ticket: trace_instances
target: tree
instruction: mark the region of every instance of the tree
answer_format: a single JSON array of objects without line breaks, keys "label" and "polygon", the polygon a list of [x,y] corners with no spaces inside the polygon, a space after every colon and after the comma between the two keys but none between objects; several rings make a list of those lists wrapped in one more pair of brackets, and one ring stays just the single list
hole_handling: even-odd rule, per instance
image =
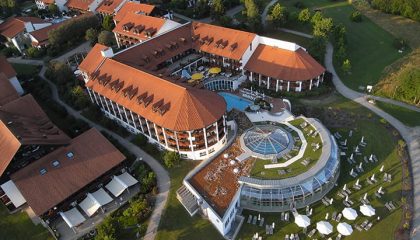
[{"label": "tree", "polygon": [[333,22],[332,18],[323,18],[320,20],[315,22],[313,26],[313,35],[316,36],[327,38],[332,30],[333,28]]},{"label": "tree", "polygon": [[103,29],[108,31],[112,31],[114,27],[114,24],[112,16],[108,15],[105,15],[105,16],[102,22],[102,27]]},{"label": "tree", "polygon": [[176,165],[179,164],[180,160],[180,157],[178,153],[176,152],[170,151],[166,151],[163,156],[163,158],[165,165],[167,168],[171,168]]},{"label": "tree", "polygon": [[344,61],[341,68],[342,68],[343,71],[347,73],[350,73],[351,69],[351,63],[349,59],[348,59],[344,60]]},{"label": "tree", "polygon": [[276,26],[280,26],[285,24],[287,22],[288,14],[286,8],[282,6],[281,5],[280,3],[276,3],[273,8],[269,16],[269,20],[273,22]]},{"label": "tree", "polygon": [[219,19],[225,13],[225,9],[222,0],[213,0],[211,10],[211,14],[214,19]]},{"label": "tree", "polygon": [[49,5],[48,4],[48,9],[50,13],[54,15],[58,15],[59,14],[59,10],[58,6],[54,3]]},{"label": "tree", "polygon": [[91,42],[91,45],[97,44],[96,43],[98,40],[98,32],[97,30],[93,28],[89,28],[86,32],[85,37],[85,39]]},{"label": "tree", "polygon": [[38,58],[42,56],[45,52],[37,48],[33,47],[29,47],[27,50],[27,53],[29,57],[34,58]]},{"label": "tree", "polygon": [[116,237],[116,223],[115,219],[111,216],[107,216],[103,221],[97,228],[97,233],[95,237],[95,240],[117,240]]},{"label": "tree", "polygon": [[308,52],[317,60],[320,62],[323,62],[324,57],[326,49],[326,41],[324,38],[320,37],[314,37],[313,39],[312,37],[310,44],[308,48]]},{"label": "tree", "polygon": [[98,37],[98,42],[101,44],[108,46],[114,46],[116,43],[116,41],[113,33],[108,31],[105,31],[105,30],[101,32]]},{"label": "tree", "polygon": [[259,17],[259,11],[257,6],[254,0],[245,0],[244,3],[246,10],[246,15],[248,19],[249,20],[254,19],[258,17]]},{"label": "tree", "polygon": [[299,21],[305,23],[310,21],[311,17],[311,13],[309,9],[307,8],[304,9],[299,12],[298,19]]},{"label": "tree", "polygon": [[311,23],[314,24],[319,21],[323,19],[324,18],[321,12],[319,11],[318,11],[312,16],[311,21]]}]

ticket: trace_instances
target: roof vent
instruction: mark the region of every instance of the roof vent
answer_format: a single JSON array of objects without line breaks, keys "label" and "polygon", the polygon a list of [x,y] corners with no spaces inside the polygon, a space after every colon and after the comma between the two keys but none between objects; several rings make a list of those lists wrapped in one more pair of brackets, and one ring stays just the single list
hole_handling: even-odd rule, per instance
[{"label": "roof vent", "polygon": [[66,155],[66,156],[68,159],[72,159],[74,157],[74,153],[70,151],[71,152],[67,152]]}]

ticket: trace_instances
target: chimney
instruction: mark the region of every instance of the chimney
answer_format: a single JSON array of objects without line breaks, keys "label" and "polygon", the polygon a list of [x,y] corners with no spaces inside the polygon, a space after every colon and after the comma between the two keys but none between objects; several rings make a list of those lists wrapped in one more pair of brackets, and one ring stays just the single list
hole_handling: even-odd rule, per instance
[{"label": "chimney", "polygon": [[101,50],[101,55],[105,58],[112,58],[114,54],[112,49],[113,48],[109,47],[103,50]]}]

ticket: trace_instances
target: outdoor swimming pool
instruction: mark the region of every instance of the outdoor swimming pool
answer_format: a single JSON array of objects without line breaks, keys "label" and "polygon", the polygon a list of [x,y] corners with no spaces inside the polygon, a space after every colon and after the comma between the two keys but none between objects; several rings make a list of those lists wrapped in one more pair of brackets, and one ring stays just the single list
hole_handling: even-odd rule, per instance
[{"label": "outdoor swimming pool", "polygon": [[241,111],[244,111],[248,106],[254,104],[251,101],[232,94],[224,92],[219,92],[218,94],[224,98],[227,104],[227,111],[229,111],[233,109],[234,108]]}]

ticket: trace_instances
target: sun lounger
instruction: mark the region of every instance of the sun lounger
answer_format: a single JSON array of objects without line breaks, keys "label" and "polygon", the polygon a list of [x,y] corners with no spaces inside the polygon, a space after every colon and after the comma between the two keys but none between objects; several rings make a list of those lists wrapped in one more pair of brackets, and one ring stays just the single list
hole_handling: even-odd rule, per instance
[{"label": "sun lounger", "polygon": [[261,218],[259,225],[261,228],[263,226],[264,222],[264,218]]},{"label": "sun lounger", "polygon": [[342,214],[340,213],[339,213],[336,219],[336,222],[340,222],[341,218],[342,218]]},{"label": "sun lounger", "polygon": [[282,212],[281,215],[281,221],[284,221],[284,212]]},{"label": "sun lounger", "polygon": [[249,215],[247,223],[250,224],[252,220],[252,215]]},{"label": "sun lounger", "polygon": [[338,234],[336,238],[336,240],[341,240],[342,235],[340,234]]},{"label": "sun lounger", "polygon": [[315,234],[317,230],[315,229],[313,229],[309,232],[308,237],[310,238]]},{"label": "sun lounger", "polygon": [[369,222],[370,221],[366,220],[360,225],[361,228],[365,228],[365,227]]},{"label": "sun lounger", "polygon": [[354,226],[360,233],[362,230],[362,229],[359,225],[355,224]]},{"label": "sun lounger", "polygon": [[290,235],[286,234],[284,239],[286,240],[290,240],[289,236]]},{"label": "sun lounger", "polygon": [[367,224],[364,229],[367,231],[372,227],[373,223],[371,222]]},{"label": "sun lounger", "polygon": [[254,215],[252,222],[253,225],[256,225],[257,221],[257,217],[255,216]]},{"label": "sun lounger", "polygon": [[337,216],[337,212],[334,211],[332,215],[332,218],[330,219],[335,220]]},{"label": "sun lounger", "polygon": [[285,221],[289,221],[289,214],[287,211],[285,214]]}]

